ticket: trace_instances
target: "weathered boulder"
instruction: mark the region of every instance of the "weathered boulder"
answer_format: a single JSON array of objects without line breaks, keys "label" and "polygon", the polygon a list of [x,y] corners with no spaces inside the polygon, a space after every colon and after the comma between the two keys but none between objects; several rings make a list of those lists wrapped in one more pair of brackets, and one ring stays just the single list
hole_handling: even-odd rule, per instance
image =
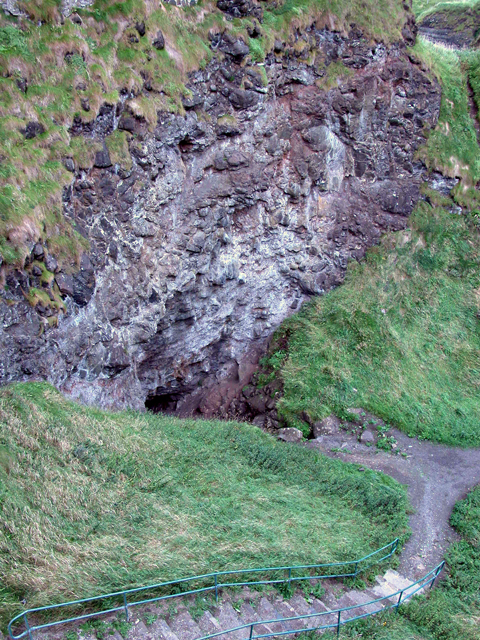
[{"label": "weathered boulder", "polygon": [[26,128],[21,131],[26,139],[32,139],[39,135],[43,134],[45,132],[45,128],[43,124],[39,122],[35,121],[31,121],[27,123]]},{"label": "weathered boulder", "polygon": [[340,428],[341,423],[340,419],[336,416],[332,414],[321,420],[314,423],[312,429],[313,437],[318,438],[324,435],[332,435],[338,432]]},{"label": "weathered boulder", "polygon": [[366,429],[368,430],[363,431],[361,435],[360,436],[360,441],[364,444],[370,445],[374,444],[376,440],[375,437],[374,433],[370,430]]},{"label": "weathered boulder", "polygon": [[298,429],[291,427],[283,428],[277,430],[276,434],[277,438],[286,442],[291,442],[295,443],[303,441],[303,436],[302,432]]},{"label": "weathered boulder", "polygon": [[165,39],[163,34],[161,30],[158,30],[155,38],[152,43],[155,48],[159,50],[164,49],[165,47]]}]

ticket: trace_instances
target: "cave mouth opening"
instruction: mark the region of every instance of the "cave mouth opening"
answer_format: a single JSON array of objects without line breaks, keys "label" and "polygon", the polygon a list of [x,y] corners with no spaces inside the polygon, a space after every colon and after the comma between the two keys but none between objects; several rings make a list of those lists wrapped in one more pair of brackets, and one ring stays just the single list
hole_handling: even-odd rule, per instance
[{"label": "cave mouth opening", "polygon": [[177,409],[177,405],[183,396],[179,393],[173,393],[157,393],[147,396],[145,403],[145,409],[150,412],[154,413],[175,414]]}]

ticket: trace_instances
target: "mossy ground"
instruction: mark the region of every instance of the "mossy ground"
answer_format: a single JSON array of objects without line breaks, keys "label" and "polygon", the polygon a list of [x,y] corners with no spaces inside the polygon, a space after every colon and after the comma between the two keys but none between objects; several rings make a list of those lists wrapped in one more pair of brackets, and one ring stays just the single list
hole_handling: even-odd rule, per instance
[{"label": "mossy ground", "polygon": [[405,490],[389,477],[328,459],[315,452],[277,442],[252,425],[206,421],[183,421],[172,418],[130,412],[114,414],[74,405],[45,383],[11,385],[0,392],[0,620],[4,623],[21,609],[21,600],[31,607],[217,570],[355,559],[407,532],[407,503]]}]

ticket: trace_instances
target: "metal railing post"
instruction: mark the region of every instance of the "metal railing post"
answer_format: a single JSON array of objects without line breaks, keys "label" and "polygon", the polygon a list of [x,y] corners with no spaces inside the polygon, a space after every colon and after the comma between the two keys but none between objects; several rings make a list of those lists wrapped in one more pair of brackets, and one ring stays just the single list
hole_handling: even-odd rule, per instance
[{"label": "metal railing post", "polygon": [[218,602],[218,589],[217,578],[217,574],[214,575],[215,589],[215,598],[217,604]]},{"label": "metal railing post", "polygon": [[339,638],[340,633],[341,615],[341,610],[338,611],[337,628],[337,638]]},{"label": "metal railing post", "polygon": [[249,640],[252,640],[253,634],[253,632],[254,624],[251,624],[249,638]]},{"label": "metal railing post", "polygon": [[129,620],[129,614],[127,600],[126,595],[127,594],[123,593],[123,598],[125,611],[126,619],[127,623]]},{"label": "metal railing post", "polygon": [[290,586],[291,580],[291,566],[288,571],[288,583]]},{"label": "metal railing post", "polygon": [[358,571],[358,562],[359,561],[355,562],[355,570],[354,575],[356,578]]},{"label": "metal railing post", "polygon": [[443,567],[443,564],[441,564],[437,569],[430,583],[430,589],[432,589],[435,581],[441,571]]},{"label": "metal railing post", "polygon": [[28,615],[24,614],[24,620],[27,631],[28,632],[29,640],[33,640],[30,627],[28,621],[27,616]]},{"label": "metal railing post", "polygon": [[399,606],[400,606],[404,591],[402,590],[400,593],[398,602],[397,602],[396,607],[396,611],[398,614]]}]

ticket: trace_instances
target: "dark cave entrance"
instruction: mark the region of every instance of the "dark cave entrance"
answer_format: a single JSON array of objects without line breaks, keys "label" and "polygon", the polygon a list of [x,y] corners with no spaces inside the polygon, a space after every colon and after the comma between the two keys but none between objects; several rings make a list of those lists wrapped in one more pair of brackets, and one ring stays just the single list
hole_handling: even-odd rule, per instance
[{"label": "dark cave entrance", "polygon": [[178,402],[183,398],[182,394],[176,393],[164,393],[160,394],[156,393],[148,396],[145,402],[145,406],[146,410],[155,413],[175,414]]}]

